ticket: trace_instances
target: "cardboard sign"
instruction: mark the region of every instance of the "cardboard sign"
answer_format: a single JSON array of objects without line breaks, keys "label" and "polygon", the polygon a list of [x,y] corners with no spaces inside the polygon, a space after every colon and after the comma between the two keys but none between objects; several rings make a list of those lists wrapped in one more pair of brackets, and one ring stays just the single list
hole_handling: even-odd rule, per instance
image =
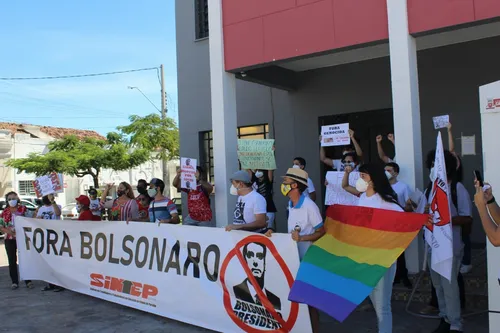
[{"label": "cardboard sign", "polygon": [[242,169],[247,169],[254,170],[258,169],[263,170],[276,170],[276,164],[274,152],[274,139],[257,139],[253,140],[243,139],[238,139],[238,156]]},{"label": "cardboard sign", "polygon": [[196,178],[197,159],[185,158],[181,158],[181,189],[187,189],[196,190],[197,183]]},{"label": "cardboard sign", "polygon": [[63,178],[62,174],[58,174],[54,172],[48,175],[39,177],[35,179],[32,183],[37,197],[42,197],[48,195],[48,194],[61,193],[64,191],[64,185]]},{"label": "cardboard sign", "polygon": [[321,133],[322,137],[321,146],[325,147],[326,146],[338,146],[349,145],[351,142],[349,134],[349,123],[342,124],[338,124],[334,125],[322,126]]},{"label": "cardboard sign", "polygon": [[443,115],[441,116],[433,117],[433,122],[435,130],[436,129],[446,128],[449,123],[449,115]]},{"label": "cardboard sign", "polygon": [[[342,180],[344,176],[344,172],[339,172],[331,171],[327,172],[326,179],[328,183],[326,187],[325,201],[325,205],[333,205],[335,204],[356,206],[359,202],[359,198],[349,193],[342,188]],[[356,182],[359,178],[359,172],[351,172],[349,176],[349,184],[354,187]]]}]

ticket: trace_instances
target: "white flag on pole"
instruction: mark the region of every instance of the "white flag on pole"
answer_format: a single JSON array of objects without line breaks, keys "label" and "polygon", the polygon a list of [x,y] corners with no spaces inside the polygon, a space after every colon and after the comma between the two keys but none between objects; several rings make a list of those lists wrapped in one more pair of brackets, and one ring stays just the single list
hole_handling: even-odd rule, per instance
[{"label": "white flag on pole", "polygon": [[453,237],[451,221],[450,200],[450,193],[448,185],[441,133],[438,133],[436,152],[433,171],[431,174],[432,187],[428,202],[430,208],[430,212],[433,216],[433,224],[429,223],[425,228],[425,238],[427,242],[432,250],[431,259],[431,269],[438,273],[449,280],[451,280],[451,276],[453,256]]}]

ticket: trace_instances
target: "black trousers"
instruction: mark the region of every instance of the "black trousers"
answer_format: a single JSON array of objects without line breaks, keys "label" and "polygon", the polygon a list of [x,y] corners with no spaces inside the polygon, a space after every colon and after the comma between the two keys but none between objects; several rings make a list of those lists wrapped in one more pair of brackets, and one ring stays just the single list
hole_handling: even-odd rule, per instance
[{"label": "black trousers", "polygon": [[[463,276],[460,272],[457,277],[459,289],[461,308],[464,309],[465,307],[465,286]],[[431,280],[432,293],[431,298],[429,305],[434,306],[432,307],[438,308],[438,302],[436,292]]]},{"label": "black trousers", "polygon": [[[10,276],[13,284],[19,284],[19,277],[17,263],[17,244],[15,239],[6,239],[4,240],[5,244],[5,247],[8,259],[9,269]],[[32,281],[26,280],[25,283],[27,284],[31,282]]]},{"label": "black trousers", "polygon": [[406,266],[405,253],[404,251],[398,258],[397,261],[397,268],[395,277],[395,281],[399,282],[399,281],[408,279],[408,270]]}]

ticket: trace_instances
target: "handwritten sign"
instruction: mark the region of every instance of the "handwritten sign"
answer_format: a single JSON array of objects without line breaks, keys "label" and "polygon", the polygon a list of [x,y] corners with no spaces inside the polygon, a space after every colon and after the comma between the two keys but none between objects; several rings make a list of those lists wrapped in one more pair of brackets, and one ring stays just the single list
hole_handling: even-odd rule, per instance
[{"label": "handwritten sign", "polygon": [[48,175],[39,177],[35,179],[32,183],[36,193],[37,197],[45,196],[49,194],[60,193],[64,191],[64,185],[63,178],[62,174],[59,174],[54,172]]},{"label": "handwritten sign", "polygon": [[254,170],[258,169],[263,170],[276,170],[276,162],[273,148],[274,146],[274,139],[257,139],[253,140],[243,139],[238,139],[238,157],[240,161],[242,169],[249,169]]},{"label": "handwritten sign", "polygon": [[190,158],[181,158],[181,189],[187,189],[196,190],[197,184],[196,178],[197,164],[197,160]]},{"label": "handwritten sign", "polygon": [[443,115],[441,116],[433,117],[434,128],[437,129],[446,128],[449,122],[449,115]]},{"label": "handwritten sign", "polygon": [[[326,175],[326,179],[328,183],[326,187],[325,201],[325,205],[332,205],[336,204],[345,205],[350,205],[354,206],[358,205],[359,198],[349,193],[342,188],[342,180],[344,176],[344,172],[329,171]],[[349,176],[349,184],[354,187],[356,183],[359,178],[359,172],[351,172]]]},{"label": "handwritten sign", "polygon": [[349,130],[349,126],[348,122],[343,124],[338,124],[334,125],[322,126],[321,130],[322,134],[321,146],[325,147],[326,146],[336,146],[349,145],[351,141],[350,142]]}]

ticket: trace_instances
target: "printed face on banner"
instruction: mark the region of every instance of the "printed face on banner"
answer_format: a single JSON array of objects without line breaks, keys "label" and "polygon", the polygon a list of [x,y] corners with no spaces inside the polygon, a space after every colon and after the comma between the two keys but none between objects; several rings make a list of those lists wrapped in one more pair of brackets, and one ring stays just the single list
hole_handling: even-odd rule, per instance
[{"label": "printed face on banner", "polygon": [[181,158],[181,188],[195,190],[197,185],[196,177],[197,165],[197,160],[189,158]]},{"label": "printed face on banner", "polygon": [[[298,313],[298,304],[287,301],[293,280],[293,276],[270,240],[262,236],[250,236],[239,243],[227,256],[222,266],[221,273],[221,280],[224,290],[224,306],[233,321],[245,332],[261,332],[283,330],[287,331],[294,326]],[[231,281],[225,279],[226,270],[233,272]],[[235,276],[234,272],[240,272],[239,276]],[[284,284],[283,280],[289,282]]]}]

